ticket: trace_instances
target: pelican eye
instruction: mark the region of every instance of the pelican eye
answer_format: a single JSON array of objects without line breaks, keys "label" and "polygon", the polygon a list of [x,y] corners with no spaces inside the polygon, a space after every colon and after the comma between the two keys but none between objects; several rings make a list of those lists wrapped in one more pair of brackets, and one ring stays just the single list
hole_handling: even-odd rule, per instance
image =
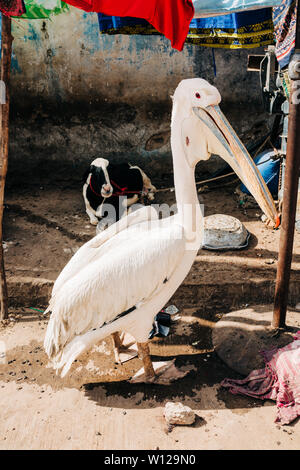
[{"label": "pelican eye", "polygon": [[197,99],[200,99],[201,97],[200,93],[197,92],[195,95]]}]

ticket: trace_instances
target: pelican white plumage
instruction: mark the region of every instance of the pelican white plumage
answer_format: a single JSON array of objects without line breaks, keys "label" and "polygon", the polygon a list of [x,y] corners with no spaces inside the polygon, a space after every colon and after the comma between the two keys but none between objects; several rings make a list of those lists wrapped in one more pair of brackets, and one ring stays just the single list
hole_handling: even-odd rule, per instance
[{"label": "pelican white plumage", "polygon": [[202,79],[190,79],[181,81],[174,94],[171,127],[171,143],[173,158],[175,190],[178,211],[176,215],[159,220],[156,211],[148,206],[128,215],[81,247],[62,271],[55,283],[48,309],[51,313],[44,342],[44,347],[56,370],[62,369],[62,377],[68,372],[73,361],[82,353],[109,335],[121,331],[129,333],[136,339],[148,380],[153,381],[155,377],[147,345],[148,336],[155,316],[168,301],[189,272],[201,244],[202,236],[201,226],[202,216],[197,194],[194,176],[194,168],[199,160],[209,158],[212,153],[220,155],[229,163],[251,192],[269,219],[276,223],[277,215],[273,200],[261,176],[251,158],[218,107],[221,98],[217,89]]}]

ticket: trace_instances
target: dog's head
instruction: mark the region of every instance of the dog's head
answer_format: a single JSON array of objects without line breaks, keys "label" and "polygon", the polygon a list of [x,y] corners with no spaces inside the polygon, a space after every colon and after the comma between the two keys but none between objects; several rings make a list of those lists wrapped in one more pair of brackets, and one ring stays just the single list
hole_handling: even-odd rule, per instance
[{"label": "dog's head", "polygon": [[98,193],[104,198],[107,198],[111,196],[113,192],[113,188],[111,184],[108,171],[109,161],[105,159],[101,158],[97,158],[91,163],[90,167],[90,171],[94,190]]}]

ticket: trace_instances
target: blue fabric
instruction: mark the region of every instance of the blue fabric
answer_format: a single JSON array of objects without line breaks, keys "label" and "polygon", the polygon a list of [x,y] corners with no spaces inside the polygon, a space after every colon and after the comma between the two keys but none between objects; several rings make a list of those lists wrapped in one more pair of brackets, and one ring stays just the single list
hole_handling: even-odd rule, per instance
[{"label": "blue fabric", "polygon": [[[267,185],[272,195],[277,195],[278,191],[279,180],[280,164],[280,159],[272,159],[276,156],[274,150],[266,150],[259,154],[254,160],[258,168],[258,169]],[[242,184],[240,187],[241,191],[247,194],[250,194],[247,188]]]},{"label": "blue fabric", "polygon": [[101,32],[105,32],[113,29],[118,30],[125,27],[134,27],[138,25],[144,26],[146,27],[151,26],[146,20],[128,17],[109,16],[99,13],[98,15],[99,27]]},{"label": "blue fabric", "polygon": [[232,29],[236,30],[243,27],[260,23],[272,19],[272,11],[269,7],[265,9],[261,9],[254,12],[250,11],[248,12],[232,13],[232,14],[216,16],[204,18],[195,18],[191,21],[190,26],[192,28],[199,28],[204,29],[208,28],[221,29]]},{"label": "blue fabric", "polygon": [[[218,16],[203,18],[195,18],[191,21],[190,26],[192,28],[211,29],[209,28],[224,29],[236,29],[247,26],[261,23],[272,18],[272,11],[269,7],[265,9],[261,9],[254,12],[244,12]],[[98,16],[100,31],[103,33],[109,30],[117,29],[116,30],[128,27],[144,26],[145,27],[149,26],[149,23],[145,20],[136,18],[124,17],[109,16],[99,13]]]}]

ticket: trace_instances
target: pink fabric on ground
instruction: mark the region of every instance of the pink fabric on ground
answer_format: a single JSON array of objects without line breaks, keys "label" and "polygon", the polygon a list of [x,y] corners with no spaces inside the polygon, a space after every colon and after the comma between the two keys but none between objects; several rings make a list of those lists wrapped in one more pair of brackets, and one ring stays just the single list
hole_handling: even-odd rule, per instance
[{"label": "pink fabric on ground", "polygon": [[289,424],[300,415],[300,330],[295,335],[293,342],[282,348],[262,352],[266,363],[265,368],[252,371],[246,378],[241,380],[226,379],[220,384],[224,387],[229,388],[229,391],[234,394],[241,394],[263,399],[270,399],[276,401],[277,407],[277,414],[275,422],[282,424]]}]

